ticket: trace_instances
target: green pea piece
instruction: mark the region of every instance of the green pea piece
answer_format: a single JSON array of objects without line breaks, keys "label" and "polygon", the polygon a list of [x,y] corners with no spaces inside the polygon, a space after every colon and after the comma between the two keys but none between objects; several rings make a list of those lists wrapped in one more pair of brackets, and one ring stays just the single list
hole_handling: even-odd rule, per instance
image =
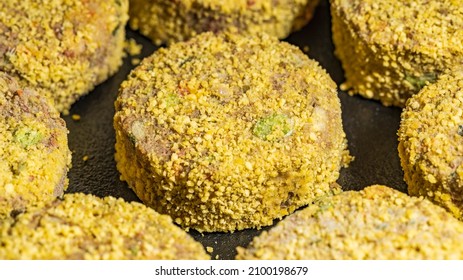
[{"label": "green pea piece", "polygon": [[253,128],[253,134],[261,139],[269,141],[275,141],[291,135],[292,133],[293,125],[291,119],[287,116],[283,114],[272,114],[272,115],[259,119],[256,123]]},{"label": "green pea piece", "polygon": [[406,75],[405,79],[408,82],[418,91],[422,89],[423,87],[429,83],[433,83],[437,80],[437,76],[436,73],[428,72],[430,73],[426,73],[422,76],[418,77],[410,75]]},{"label": "green pea piece", "polygon": [[136,142],[136,137],[131,133],[129,133],[128,136],[129,141],[135,146]]},{"label": "green pea piece", "polygon": [[173,93],[168,93],[165,98],[166,106],[168,108],[176,105],[180,103],[180,99],[178,95]]},{"label": "green pea piece", "polygon": [[458,128],[457,133],[459,134],[457,135],[463,136],[463,125],[459,125]]},{"label": "green pea piece", "polygon": [[22,147],[26,149],[37,144],[38,143],[43,139],[43,135],[39,132],[35,130],[31,129],[27,127],[23,127],[15,131],[14,136],[15,141],[19,143]]}]

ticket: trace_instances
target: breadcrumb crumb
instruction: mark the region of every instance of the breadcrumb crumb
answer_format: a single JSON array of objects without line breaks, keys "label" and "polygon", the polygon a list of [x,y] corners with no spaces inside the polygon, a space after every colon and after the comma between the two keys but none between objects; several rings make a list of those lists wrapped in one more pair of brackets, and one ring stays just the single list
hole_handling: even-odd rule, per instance
[{"label": "breadcrumb crumb", "polygon": [[77,114],[74,114],[70,117],[75,121],[80,121],[81,120],[81,116]]},{"label": "breadcrumb crumb", "polygon": [[131,38],[130,38],[124,42],[124,48],[127,53],[131,56],[136,56],[141,54],[143,47],[143,45],[142,44],[138,44],[135,39]]}]

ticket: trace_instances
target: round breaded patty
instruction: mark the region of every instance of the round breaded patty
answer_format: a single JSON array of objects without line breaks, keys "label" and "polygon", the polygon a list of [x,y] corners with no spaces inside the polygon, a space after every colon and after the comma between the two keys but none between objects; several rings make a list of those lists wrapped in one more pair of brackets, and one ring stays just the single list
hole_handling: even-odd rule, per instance
[{"label": "round breaded patty", "polygon": [[157,45],[186,40],[200,33],[210,31],[214,32],[225,31],[240,31],[246,33],[264,32],[282,38],[287,37],[291,32],[300,28],[308,22],[312,17],[319,0],[282,0],[278,1],[266,0],[239,0],[231,1],[209,0],[181,0],[177,1],[163,0],[158,1],[130,0],[130,25],[132,29],[138,30],[144,35],[148,37]]},{"label": "round breaded patty", "polygon": [[62,194],[68,184],[67,173],[70,163],[71,154],[67,144],[67,130],[64,121],[59,117],[59,113],[41,96],[31,89],[20,87],[15,79],[7,74],[0,71],[0,219],[24,211],[27,206],[43,201],[49,201]]},{"label": "round breaded patty", "polygon": [[210,259],[203,247],[185,232],[173,224],[171,218],[165,215],[161,215],[139,203],[128,203],[122,200],[111,197],[99,198],[93,195],[79,194],[66,194],[63,199],[58,199],[39,208],[29,211],[14,218],[0,222],[0,259],[111,259],[115,260],[132,259]]},{"label": "round breaded patty", "polygon": [[401,116],[401,122],[399,132],[399,153],[404,174],[404,178],[408,186],[409,195],[424,196],[446,208],[458,218],[463,220],[463,70],[456,70],[452,74],[442,75],[438,82],[425,88],[409,100]]},{"label": "round breaded patty", "polygon": [[114,0],[106,1],[88,0],[84,1],[72,0],[67,1],[63,0],[48,1],[42,0],[1,0],[0,5],[0,71],[4,71],[20,79],[29,86],[36,87],[44,95],[53,99],[58,110],[66,113],[72,104],[81,96],[92,90],[94,86],[104,81],[111,75],[116,72],[122,63],[123,45],[125,37],[125,25],[128,18],[128,0]]},{"label": "round breaded patty", "polygon": [[342,125],[340,104],[335,84],[318,63],[308,58],[297,48],[268,35],[247,36],[225,33],[217,36],[211,33],[204,33],[187,42],[179,43],[159,50],[131,73],[128,80],[122,83],[116,106],[114,124],[116,132],[116,162],[122,177],[142,201],[159,212],[171,215],[177,223],[186,228],[192,227],[200,231],[230,231],[272,224],[272,220],[288,214],[319,196],[338,191],[332,184],[337,180],[341,166],[349,160],[345,135]]},{"label": "round breaded patty", "polygon": [[441,208],[428,201],[421,198],[410,197],[396,190],[383,186],[375,185],[360,191],[348,191],[334,196],[321,199],[312,205],[286,218],[270,230],[261,234],[253,240],[247,249],[238,247],[237,259],[336,259],[340,260],[353,259],[461,259],[463,255],[463,224]]},{"label": "round breaded patty", "polygon": [[388,0],[379,1],[375,0],[332,0],[331,5],[333,40],[335,44],[335,53],[342,63],[346,79],[341,89],[346,90],[351,94],[359,94],[365,97],[379,100],[385,105],[391,105],[403,107],[408,98],[419,91],[424,85],[435,82],[438,76],[447,69],[463,63],[463,1],[455,0],[430,1],[426,0],[408,0],[404,1]]}]

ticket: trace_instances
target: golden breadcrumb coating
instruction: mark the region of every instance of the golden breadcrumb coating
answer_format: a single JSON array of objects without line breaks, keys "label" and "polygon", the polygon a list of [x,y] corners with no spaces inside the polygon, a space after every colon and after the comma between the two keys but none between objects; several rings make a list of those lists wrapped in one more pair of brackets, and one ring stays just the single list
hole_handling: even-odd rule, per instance
[{"label": "golden breadcrumb coating", "polygon": [[335,44],[335,53],[342,63],[346,79],[341,88],[351,94],[359,94],[364,97],[379,100],[386,106],[392,105],[403,107],[407,99],[427,84],[435,82],[439,75],[449,68],[463,63],[463,1],[455,0],[430,1],[426,0],[407,0],[403,1],[387,0],[380,1],[374,0],[332,0],[331,5],[333,40]]},{"label": "golden breadcrumb coating", "polygon": [[0,71],[0,219],[22,212],[29,206],[42,201],[51,201],[57,196],[62,195],[68,184],[67,175],[71,159],[71,154],[68,147],[67,135],[68,131],[63,120],[59,117],[59,113],[45,99],[30,88],[21,87],[13,77]]},{"label": "golden breadcrumb coating", "polygon": [[452,73],[444,75],[434,84],[427,86],[409,100],[401,116],[401,122],[399,132],[399,152],[405,180],[408,185],[409,195],[424,196],[446,208],[458,218],[463,220],[463,70],[456,70]]},{"label": "golden breadcrumb coating", "polygon": [[161,215],[139,203],[128,203],[122,200],[111,197],[99,198],[91,195],[79,194],[66,194],[63,199],[59,199],[11,219],[0,222],[0,259],[106,259],[111,260],[134,259],[209,259],[202,245],[173,224],[171,218],[165,215]]},{"label": "golden breadcrumb coating", "polygon": [[463,224],[441,208],[422,198],[410,197],[400,192],[385,186],[376,185],[368,187],[361,191],[347,191],[337,195],[323,198],[306,208],[291,215],[280,222],[268,232],[264,232],[253,240],[247,249],[239,247],[237,259],[333,259],[337,260],[360,259],[461,259],[463,255]]},{"label": "golden breadcrumb coating", "polygon": [[253,33],[264,32],[284,39],[293,31],[299,29],[311,19],[319,0],[282,0],[278,1],[266,0],[242,0],[228,1],[206,0],[181,0],[177,1],[163,0],[150,1],[142,0],[130,0],[130,25],[132,29],[138,30],[153,41],[157,45],[186,40],[203,32],[239,31],[245,33]]},{"label": "golden breadcrumb coating", "polygon": [[246,36],[229,33],[218,34],[204,33],[189,41],[162,48],[141,63],[121,86],[114,121],[116,133],[116,162],[122,177],[142,200],[157,211],[171,215],[178,224],[202,231],[230,231],[267,225],[320,196],[339,191],[332,183],[337,180],[341,166],[350,160],[341,120],[341,108],[335,84],[318,63],[310,59],[297,48],[268,35]]},{"label": "golden breadcrumb coating", "polygon": [[117,71],[122,62],[123,48],[125,37],[125,25],[128,19],[128,0],[112,0],[106,1],[86,0],[82,1],[72,0],[24,0],[20,1],[10,0],[1,0],[0,5],[0,70],[9,73],[28,85],[36,88],[44,95],[52,99],[60,112],[68,113],[70,106],[81,96],[89,92],[98,84],[102,82]]}]

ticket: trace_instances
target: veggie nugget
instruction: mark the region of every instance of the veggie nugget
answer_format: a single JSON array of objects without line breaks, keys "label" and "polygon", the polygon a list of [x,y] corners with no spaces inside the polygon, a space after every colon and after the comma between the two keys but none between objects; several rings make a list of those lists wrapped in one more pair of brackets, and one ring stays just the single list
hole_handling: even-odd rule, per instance
[{"label": "veggie nugget", "polygon": [[421,92],[410,99],[401,116],[401,122],[399,132],[399,152],[405,180],[408,185],[409,195],[424,196],[446,208],[458,218],[463,220],[463,70],[455,70],[452,74],[442,75],[437,83],[425,87]]},{"label": "veggie nugget", "polygon": [[288,214],[316,198],[340,190],[330,185],[337,180],[341,166],[349,160],[345,135],[342,125],[340,104],[335,84],[317,62],[311,60],[297,48],[268,35],[246,36],[228,33],[217,35],[204,33],[186,42],[175,44],[168,49],[163,48],[147,59],[129,75],[129,79],[122,84],[116,104],[114,124],[116,132],[116,162],[122,177],[142,201],[159,212],[171,215],[177,223],[186,228],[192,227],[200,231],[230,231],[272,224],[273,220]]},{"label": "veggie nugget", "polygon": [[84,1],[72,0],[56,0],[52,1],[40,0],[1,0],[0,5],[0,71],[4,71],[22,80],[32,87],[36,87],[41,93],[54,100],[56,106],[59,111],[67,113],[72,103],[116,72],[122,63],[123,45],[125,38],[125,25],[128,18],[128,0],[112,0],[106,1],[88,0]]},{"label": "veggie nugget", "polygon": [[438,76],[447,69],[457,65],[463,64],[463,1],[457,0],[442,0],[438,1],[420,0],[404,0],[400,1],[392,0],[332,0],[331,5],[333,40],[335,44],[335,53],[342,63],[345,73],[346,82],[340,88],[347,91],[351,94],[357,93],[365,97],[379,100],[386,106],[392,105],[403,107],[408,98],[419,91],[424,85],[435,82]]},{"label": "veggie nugget", "polygon": [[128,203],[112,197],[99,198],[92,195],[78,194],[66,194],[62,200],[58,199],[39,208],[29,211],[14,218],[0,222],[0,259],[210,259],[201,244],[195,241],[182,230],[174,225],[169,216],[161,215],[139,203]]},{"label": "veggie nugget", "polygon": [[336,259],[340,260],[351,259],[461,259],[463,255],[463,224],[441,208],[422,198],[410,197],[393,189],[377,185],[368,187],[361,191],[348,191],[334,196],[321,199],[314,204],[286,218],[270,230],[261,234],[253,240],[247,249],[238,248],[237,259]]},{"label": "veggie nugget", "polygon": [[148,37],[157,45],[186,40],[200,33],[208,31],[216,32],[221,31],[241,31],[247,33],[265,32],[280,38],[285,38],[293,31],[299,29],[311,19],[319,0],[282,0],[278,1],[266,0],[238,0],[232,1],[210,0],[181,0],[177,1],[165,0],[130,0],[130,25],[132,29],[139,30],[144,35]]},{"label": "veggie nugget", "polygon": [[42,201],[53,200],[56,196],[60,196],[68,185],[67,172],[70,165],[71,154],[67,144],[67,130],[64,122],[59,116],[58,112],[41,96],[31,89],[20,87],[14,78],[0,71],[0,220],[10,215],[14,215],[25,210],[28,206]]}]

